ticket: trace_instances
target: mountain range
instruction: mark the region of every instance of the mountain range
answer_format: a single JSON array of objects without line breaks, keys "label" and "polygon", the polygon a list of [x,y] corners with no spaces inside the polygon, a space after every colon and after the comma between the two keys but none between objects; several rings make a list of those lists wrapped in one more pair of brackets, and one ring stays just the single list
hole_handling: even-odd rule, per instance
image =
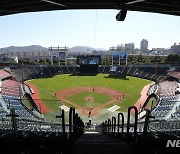
[{"label": "mountain range", "polygon": [[[29,52],[27,51],[48,51],[48,48],[43,47],[39,45],[33,45],[29,46],[13,46],[2,48],[0,48],[0,53],[8,53],[12,51],[17,51],[22,52],[20,51],[24,52],[23,51]],[[101,51],[107,51],[106,49],[100,48],[94,48],[86,46],[74,46],[76,47],[69,48],[69,52],[71,53],[72,52],[90,52],[94,50]]]}]

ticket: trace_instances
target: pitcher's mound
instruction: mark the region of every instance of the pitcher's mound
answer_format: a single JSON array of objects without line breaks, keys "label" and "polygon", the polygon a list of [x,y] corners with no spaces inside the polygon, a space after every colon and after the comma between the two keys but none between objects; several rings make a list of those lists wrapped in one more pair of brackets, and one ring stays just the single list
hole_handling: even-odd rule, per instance
[{"label": "pitcher's mound", "polygon": [[86,96],[88,97],[85,97],[85,101],[89,101],[90,102],[94,101],[94,97],[90,96]]}]

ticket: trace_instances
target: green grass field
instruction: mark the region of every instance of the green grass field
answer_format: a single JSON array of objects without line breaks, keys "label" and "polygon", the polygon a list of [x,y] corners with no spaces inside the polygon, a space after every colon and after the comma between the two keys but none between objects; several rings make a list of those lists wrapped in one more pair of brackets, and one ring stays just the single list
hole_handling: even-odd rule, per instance
[{"label": "green grass field", "polygon": [[[88,92],[84,92],[73,95],[68,97],[68,101],[69,100],[82,107],[87,108],[91,108],[91,107],[93,108],[105,103],[106,103],[106,102],[111,100],[111,97],[100,93],[93,92],[87,91]],[[94,98],[92,101],[90,101],[84,99],[90,96]]]},{"label": "green grass field", "polygon": [[[51,111],[50,113],[46,114],[47,120],[52,120],[52,118],[59,110],[59,106],[62,105],[70,106],[70,105],[64,102],[60,102],[54,97],[53,93],[64,89],[75,87],[89,86],[104,87],[122,91],[123,92],[127,94],[127,95],[121,102],[117,102],[109,105],[104,108],[105,109],[106,109],[116,104],[120,106],[121,107],[118,111],[126,112],[128,107],[134,105],[140,96],[140,93],[143,87],[151,82],[151,81],[146,80],[133,77],[127,77],[127,79],[126,80],[122,79],[108,78],[108,74],[99,74],[95,76],[73,76],[66,74],[62,75],[58,75],[51,78],[44,78],[28,81],[32,84],[36,86],[39,92],[40,97],[43,101],[48,107]],[[89,102],[84,103],[84,97],[91,95],[96,99],[94,99],[94,103],[102,104],[107,101],[111,98],[109,96],[105,96],[102,94],[93,94],[90,92],[84,92],[75,95],[69,96],[68,99],[80,105],[86,107],[91,107],[90,106]],[[103,114],[102,113],[101,117],[103,118]]]}]

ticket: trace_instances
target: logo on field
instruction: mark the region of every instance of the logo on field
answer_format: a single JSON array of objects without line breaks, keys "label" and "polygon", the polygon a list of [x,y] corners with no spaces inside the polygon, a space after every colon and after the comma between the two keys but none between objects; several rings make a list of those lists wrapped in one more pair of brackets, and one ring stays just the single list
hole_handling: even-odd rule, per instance
[{"label": "logo on field", "polygon": [[167,147],[180,147],[180,140],[167,140],[166,148]]}]

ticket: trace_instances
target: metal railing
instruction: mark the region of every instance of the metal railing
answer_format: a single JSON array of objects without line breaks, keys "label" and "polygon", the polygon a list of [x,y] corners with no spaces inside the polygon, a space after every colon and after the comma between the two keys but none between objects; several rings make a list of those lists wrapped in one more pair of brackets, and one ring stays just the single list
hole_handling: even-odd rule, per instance
[{"label": "metal railing", "polygon": [[[121,133],[123,136],[124,132],[124,114],[122,113],[118,113],[118,120],[117,127],[118,125],[117,129],[118,127],[117,131],[118,135],[120,132],[120,126],[121,128]],[[120,116],[121,118],[121,126],[120,123]]]},{"label": "metal railing", "polygon": [[[122,134],[126,133],[124,131],[125,129],[127,130],[126,134],[127,134],[128,137],[130,132],[131,131],[129,131],[132,126],[134,128],[133,135],[135,139],[137,135],[137,125],[138,111],[136,107],[134,106],[128,108],[128,113],[127,122],[125,125],[124,120],[124,114],[122,113],[118,113],[118,118],[116,121],[116,117],[113,116],[111,120],[109,119],[106,121],[102,123],[102,129],[103,133],[110,134]],[[131,110],[134,110],[134,115],[135,113],[134,120],[135,118],[134,122],[135,121],[134,123],[130,123],[131,114]],[[121,132],[120,130],[121,128]]]},{"label": "metal railing", "polygon": [[[65,114],[64,110],[60,110],[60,115],[56,116],[56,118],[60,118],[60,123],[54,122],[50,122],[37,120],[31,119],[33,120],[23,119],[21,118],[16,114],[14,109],[11,109],[11,111],[9,115],[1,121],[0,122],[0,126],[2,126],[0,129],[3,134],[3,129],[5,133],[6,131],[6,129],[10,129],[10,132],[15,135],[12,135],[16,138],[21,137],[17,135],[19,131],[30,132],[37,131],[37,134],[42,132],[44,131],[48,133],[51,132],[56,132],[62,134],[62,139],[67,140],[74,140],[80,137],[84,132],[84,124],[83,122],[77,113],[75,113],[75,109],[71,107],[69,113],[69,123],[66,124],[65,121]],[[8,122],[8,126],[7,124]]]},{"label": "metal railing", "polygon": [[[127,123],[127,137],[129,140],[129,136],[130,134],[129,133],[130,127],[134,127],[134,133],[133,131],[134,141],[136,139],[137,135],[137,127],[138,115],[138,111],[136,107],[134,106],[132,106],[128,108],[128,112]],[[135,118],[134,124],[130,124],[131,112],[131,110],[134,110],[135,114],[134,120]]]}]

